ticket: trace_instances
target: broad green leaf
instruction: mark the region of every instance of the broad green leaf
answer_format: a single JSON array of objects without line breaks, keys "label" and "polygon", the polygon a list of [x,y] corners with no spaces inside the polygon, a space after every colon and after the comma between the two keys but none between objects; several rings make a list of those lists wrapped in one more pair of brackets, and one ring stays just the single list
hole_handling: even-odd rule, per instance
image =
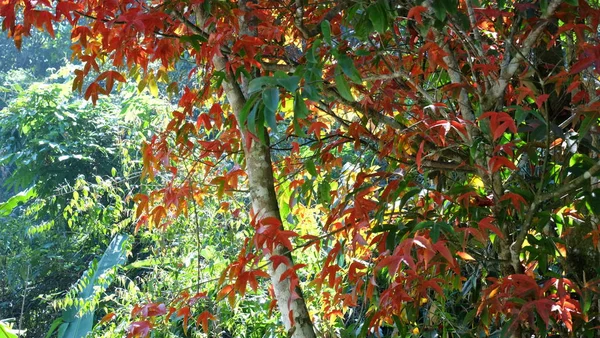
[{"label": "broad green leaf", "polygon": [[584,118],[578,131],[578,136],[579,140],[580,140],[586,136],[592,125],[594,125],[597,123],[598,119],[595,115],[596,114],[589,114]]},{"label": "broad green leaf", "polygon": [[277,109],[279,104],[279,89],[276,87],[266,88],[262,93],[262,99],[265,107],[264,112],[265,118],[268,124],[272,129],[272,130],[276,130],[277,127],[276,120]]},{"label": "broad green leaf", "polygon": [[331,200],[331,194],[330,196],[331,187],[329,181],[330,180],[325,180],[319,184],[318,191],[319,202],[324,205],[327,206],[330,204]]},{"label": "broad green leaf", "polygon": [[[110,280],[103,276],[111,269],[122,264],[126,261],[126,254],[125,243],[128,239],[128,235],[118,235],[113,238],[97,265],[90,267],[93,271],[88,270],[83,274],[81,282],[83,282],[85,286],[78,296],[84,300],[89,300],[97,293],[105,290],[109,286]],[[92,330],[93,324],[93,312],[86,312],[82,314],[78,313],[82,310],[82,306],[72,306],[65,311],[62,316],[64,321],[59,329],[59,338],[83,338]]]},{"label": "broad green leaf", "polygon": [[321,23],[321,29],[323,36],[324,40],[327,44],[331,46],[332,44],[331,31],[331,27],[329,21],[325,20],[324,19]]},{"label": "broad green leaf", "polygon": [[251,95],[262,90],[264,87],[271,86],[275,86],[277,85],[277,81],[274,77],[266,76],[264,77],[259,77],[254,79],[249,82],[248,87],[248,94]]},{"label": "broad green leaf", "polygon": [[318,175],[315,164],[314,163],[312,160],[307,160],[305,164],[305,166],[307,170],[313,177],[317,177]]},{"label": "broad green leaf", "polygon": [[262,107],[258,107],[262,105],[258,101],[252,108],[248,117],[247,123],[248,131],[253,134],[256,135],[256,126],[258,114]]},{"label": "broad green leaf", "polygon": [[432,5],[435,15],[438,20],[443,22],[446,18],[447,14],[447,10],[443,0],[433,0]]},{"label": "broad green leaf", "polygon": [[308,109],[304,100],[298,91],[295,96],[294,103],[294,115],[293,122],[294,128],[297,134],[302,137],[306,137],[305,133],[302,129],[298,121],[307,117],[308,117],[309,113]]},{"label": "broad green leaf", "polygon": [[257,101],[259,97],[257,92],[256,94],[252,95],[246,102],[241,112],[239,113],[238,118],[238,123],[241,130],[246,123],[250,113],[257,103]]},{"label": "broad green leaf", "polygon": [[345,99],[352,102],[354,101],[354,98],[352,94],[349,86],[348,83],[343,75],[340,70],[340,69],[339,65],[335,70],[335,84],[339,94]]},{"label": "broad green leaf", "polygon": [[18,338],[18,336],[19,335],[15,334],[19,332],[8,327],[8,325],[4,324],[1,320],[0,322],[0,338]]},{"label": "broad green leaf", "polygon": [[201,48],[201,43],[206,42],[207,42],[207,40],[204,36],[198,35],[189,35],[187,36],[182,36],[178,39],[183,43],[187,43],[191,45],[194,50],[199,51]]},{"label": "broad green leaf", "polygon": [[266,136],[265,121],[265,110],[261,108],[258,112],[256,121],[257,121],[256,127],[256,131],[255,135],[259,137],[260,141],[264,144],[267,144],[266,140]]},{"label": "broad green leaf", "polygon": [[373,28],[380,34],[385,32],[387,25],[387,16],[384,10],[380,5],[376,3],[377,4],[373,4],[367,8],[367,12],[369,19],[373,25]]},{"label": "broad green leaf", "polygon": [[340,55],[338,59],[338,63],[342,69],[343,73],[356,83],[361,83],[362,81],[361,77],[352,60],[349,56],[348,56],[344,54]]},{"label": "broad green leaf", "polygon": [[291,93],[295,92],[298,89],[300,78],[299,76],[290,76],[281,71],[277,71],[274,75],[275,79],[275,83],[279,86],[284,88],[287,91]]},{"label": "broad green leaf", "polygon": [[0,216],[9,216],[16,207],[27,202],[31,199],[37,197],[37,193],[34,188],[30,188],[17,194],[9,198],[6,202],[0,203]]}]

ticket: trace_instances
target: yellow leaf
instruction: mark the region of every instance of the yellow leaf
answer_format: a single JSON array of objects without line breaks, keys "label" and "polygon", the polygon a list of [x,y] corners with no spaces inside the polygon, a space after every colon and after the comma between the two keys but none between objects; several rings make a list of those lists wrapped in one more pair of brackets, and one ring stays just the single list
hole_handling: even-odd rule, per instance
[{"label": "yellow leaf", "polygon": [[148,81],[148,87],[152,96],[157,97],[158,97],[158,86],[156,81],[154,77],[151,77]]}]

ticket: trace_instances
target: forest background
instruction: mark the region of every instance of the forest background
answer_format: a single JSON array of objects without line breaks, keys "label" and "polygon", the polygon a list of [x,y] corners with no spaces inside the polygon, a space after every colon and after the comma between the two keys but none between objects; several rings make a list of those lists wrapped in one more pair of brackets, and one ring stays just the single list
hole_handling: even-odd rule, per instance
[{"label": "forest background", "polygon": [[600,208],[598,147],[598,28],[600,12],[595,1],[522,1],[437,0],[420,2],[386,0],[325,2],[219,1],[5,1],[0,3],[3,33],[0,43],[0,233],[0,337],[117,337],[330,337],[597,336],[599,326]]}]

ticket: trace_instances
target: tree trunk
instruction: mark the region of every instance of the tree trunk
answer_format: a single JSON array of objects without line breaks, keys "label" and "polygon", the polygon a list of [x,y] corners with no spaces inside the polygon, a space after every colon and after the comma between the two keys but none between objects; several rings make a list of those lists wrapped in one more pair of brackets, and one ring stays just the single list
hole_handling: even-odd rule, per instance
[{"label": "tree trunk", "polygon": [[[252,207],[257,220],[269,217],[276,217],[281,223],[281,218],[275,191],[272,165],[269,146],[254,139],[249,147],[245,135],[243,136],[243,145],[246,161],[246,170],[248,177]],[[293,297],[293,293],[290,289],[290,277],[281,280],[281,276],[287,269],[286,264],[280,264],[275,270],[271,262],[269,269],[274,292],[284,325],[290,337],[299,338],[311,338],[316,337],[310,316],[300,289],[296,286],[295,292],[299,297]],[[222,85],[227,98],[237,118],[245,104],[245,97],[240,86],[233,75],[226,70],[226,60],[222,57],[215,56],[213,60],[216,70],[226,71],[227,77]],[[273,255],[285,255],[292,263],[292,257],[284,246],[277,246],[274,250]],[[245,126],[239,126],[244,134]],[[293,316],[293,324],[291,320]]]}]

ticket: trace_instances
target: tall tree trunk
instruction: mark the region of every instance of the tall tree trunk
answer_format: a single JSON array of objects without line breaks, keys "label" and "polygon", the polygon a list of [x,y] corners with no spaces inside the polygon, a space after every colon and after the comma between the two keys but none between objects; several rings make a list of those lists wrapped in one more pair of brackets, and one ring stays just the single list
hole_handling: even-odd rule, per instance
[{"label": "tall tree trunk", "polygon": [[[240,126],[243,136],[244,151],[246,160],[246,170],[248,177],[252,208],[258,220],[268,217],[274,217],[282,222],[275,191],[272,165],[269,146],[256,140],[247,143],[244,126]],[[281,277],[288,267],[284,264],[280,264],[276,270],[271,262],[269,266],[269,273],[277,302],[281,315],[282,321],[290,337],[299,338],[314,338],[316,335],[300,287],[290,288],[291,282],[289,277],[282,280]],[[226,72],[227,76],[222,85],[224,91],[234,113],[238,117],[244,106],[246,101],[242,88],[234,76],[226,69],[226,61],[224,57],[215,56],[212,61],[217,70]],[[293,266],[292,256],[285,247],[277,245],[271,255],[278,255],[287,256]],[[299,297],[294,297],[294,293]]]}]

